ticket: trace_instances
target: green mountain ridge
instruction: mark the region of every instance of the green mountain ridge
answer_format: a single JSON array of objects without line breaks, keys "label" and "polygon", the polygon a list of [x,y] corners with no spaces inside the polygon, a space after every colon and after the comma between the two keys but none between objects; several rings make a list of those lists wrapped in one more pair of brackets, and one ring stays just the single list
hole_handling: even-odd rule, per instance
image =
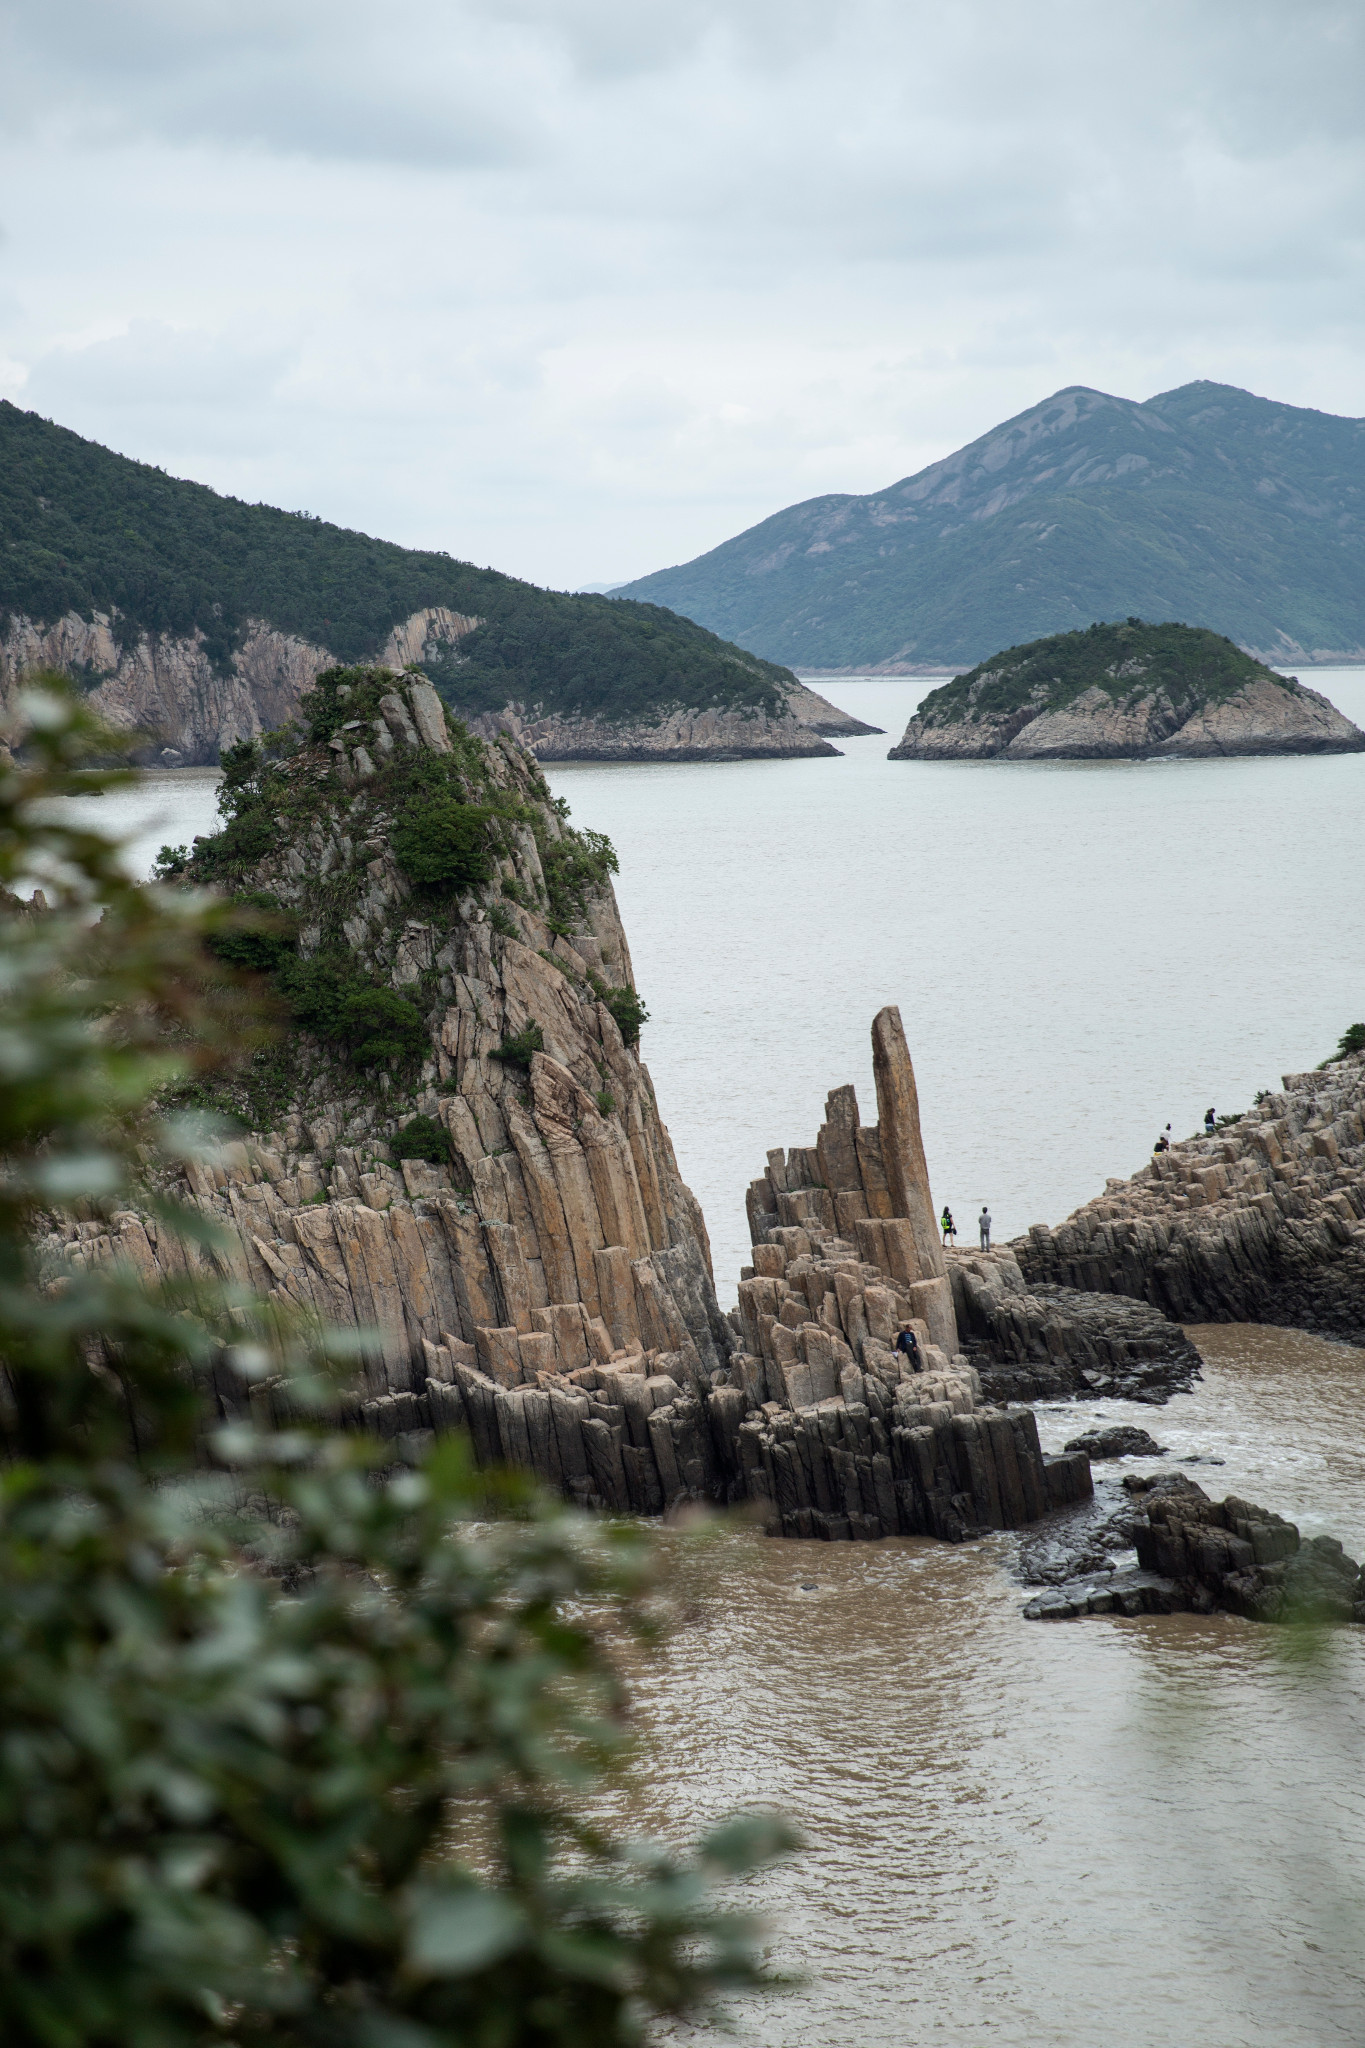
[{"label": "green mountain ridge", "polygon": [[690,562],[624,584],[612,601],[646,599],[669,606],[794,668],[837,670],[971,667],[997,648],[1128,615],[1196,620],[1265,660],[1305,662],[1365,653],[1365,422],[1268,401],[1231,386],[1199,381],[1141,403],[1071,386],[917,474],[869,496],[831,494],[791,506]]},{"label": "green mountain ridge", "polygon": [[0,401],[0,635],[18,617],[49,627],[65,616],[110,615],[120,648],[147,634],[203,638],[204,651],[224,674],[256,619],[353,663],[374,659],[395,627],[424,608],[443,607],[482,623],[425,667],[454,709],[474,715],[518,703],[567,716],[646,721],[678,706],[785,713],[790,671],[722,641],[707,629],[654,604],[555,592],[431,551],[409,549],[308,516],[235,499],[120,455],[6,401]]}]

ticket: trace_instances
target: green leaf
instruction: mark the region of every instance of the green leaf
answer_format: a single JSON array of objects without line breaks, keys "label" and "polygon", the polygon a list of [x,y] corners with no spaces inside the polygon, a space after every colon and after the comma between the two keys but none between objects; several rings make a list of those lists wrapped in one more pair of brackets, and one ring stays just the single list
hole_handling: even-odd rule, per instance
[{"label": "green leaf", "polygon": [[472,1973],[509,1954],[524,1941],[527,1925],[522,1911],[510,1898],[475,1887],[449,1887],[419,1894],[411,1916],[407,1947],[407,1961],[415,1971],[432,1976],[458,1976]]}]

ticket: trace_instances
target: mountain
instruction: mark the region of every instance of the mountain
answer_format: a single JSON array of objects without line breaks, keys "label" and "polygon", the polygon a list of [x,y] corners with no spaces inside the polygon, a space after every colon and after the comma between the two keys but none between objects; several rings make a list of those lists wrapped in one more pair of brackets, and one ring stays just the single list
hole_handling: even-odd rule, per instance
[{"label": "mountain", "polygon": [[626,583],[617,596],[662,603],[779,661],[808,669],[903,672],[976,664],[994,649],[1117,616],[1190,619],[1229,636],[1264,661],[1297,662],[1365,657],[1365,422],[1264,400],[1231,386],[1199,381],[1141,403],[1071,386],[921,472],[872,495],[827,495],[787,508],[690,563]]},{"label": "mountain", "polygon": [[[477,725],[511,725],[549,758],[602,754],[637,758],[833,752],[792,711],[789,698],[806,699],[790,671],[718,640],[710,631],[654,605],[551,592],[438,552],[407,549],[309,516],[236,500],[110,451],[9,402],[0,402],[0,692],[34,667],[55,666],[81,679],[111,723],[154,733],[167,759],[208,762],[235,740],[283,722],[317,674],[341,660],[423,665],[449,703]],[[843,715],[825,705],[833,728]]]},{"label": "mountain", "polygon": [[1090,759],[1365,751],[1365,735],[1320,694],[1274,672],[1219,634],[1175,623],[1149,625],[1134,617],[1119,625],[1097,625],[1006,650],[925,697],[890,759]]}]

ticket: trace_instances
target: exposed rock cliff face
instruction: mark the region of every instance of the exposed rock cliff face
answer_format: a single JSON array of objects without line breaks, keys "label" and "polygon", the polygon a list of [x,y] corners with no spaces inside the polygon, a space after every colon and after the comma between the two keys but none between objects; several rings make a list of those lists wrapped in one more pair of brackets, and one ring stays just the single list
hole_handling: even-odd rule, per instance
[{"label": "exposed rock cliff face", "polygon": [[[1090,1492],[1089,1464],[1080,1453],[1044,1459],[1032,1413],[980,1408],[980,1382],[958,1347],[952,1294],[934,1221],[912,1068],[898,1011],[886,1008],[873,1021],[873,1050],[880,1122],[862,1127],[855,1092],[848,1085],[831,1092],[815,1146],[770,1152],[766,1171],[747,1191],[754,1262],[741,1277],[737,1321],[744,1348],[730,1364],[730,1378],[743,1389],[745,1417],[737,1433],[746,1493],[767,1503],[768,1527],[787,1535],[833,1538],[925,1533],[956,1540],[976,1528],[1015,1527]],[[900,1328],[915,1330],[925,1367],[917,1372],[894,1346]]]},{"label": "exposed rock cliff face", "polygon": [[1055,1229],[1037,1225],[1013,1246],[1026,1281],[1138,1296],[1182,1321],[1259,1321],[1303,1327],[1365,1343],[1365,1055],[1357,1054],[1314,1073],[1283,1076],[1283,1088],[1213,1135],[1176,1144],[1126,1181],[1110,1180],[1104,1193]]},{"label": "exposed rock cliff face", "polygon": [[[297,711],[303,694],[338,657],[325,647],[254,620],[225,673],[210,660],[201,637],[122,633],[117,619],[97,612],[89,621],[73,613],[46,627],[12,615],[0,640],[0,705],[6,702],[25,674],[47,667],[75,676],[90,690],[92,708],[114,729],[151,735],[145,758],[150,765],[212,764],[226,747],[286,723]],[[546,717],[518,706],[471,721],[486,739],[508,730],[544,760],[701,760],[833,755],[838,751],[819,736],[822,731],[870,731],[801,685],[793,686],[788,716],[738,710],[673,710],[654,723],[616,724],[603,719]],[[444,607],[428,607],[393,628],[379,664],[400,669],[450,652],[482,622]]]},{"label": "exposed rock cliff face", "polygon": [[949,1255],[949,1270],[959,1331],[987,1398],[999,1402],[1056,1398],[1068,1395],[1112,1396],[1161,1406],[1174,1392],[1187,1391],[1202,1372],[1199,1354],[1180,1327],[1145,1300],[1046,1284],[1028,1285],[1011,1250],[983,1253],[954,1250]]},{"label": "exposed rock cliff face", "polygon": [[484,714],[471,720],[472,728],[489,739],[507,730],[542,761],[598,760],[631,762],[724,760],[828,756],[839,753],[815,729],[791,716],[775,718],[762,711],[738,709],[677,710],[664,714],[656,723],[614,723],[599,719],[542,716],[515,705],[495,714]]}]

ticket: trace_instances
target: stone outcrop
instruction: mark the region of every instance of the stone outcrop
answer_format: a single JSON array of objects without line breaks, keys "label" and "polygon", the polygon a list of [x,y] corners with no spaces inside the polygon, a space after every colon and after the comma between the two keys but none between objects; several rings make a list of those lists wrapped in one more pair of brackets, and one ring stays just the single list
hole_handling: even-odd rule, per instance
[{"label": "stone outcrop", "polygon": [[[1275,1513],[1232,1495],[1217,1503],[1181,1474],[1126,1477],[1127,1501],[1104,1519],[1077,1516],[1069,1551],[1053,1537],[1023,1547],[1022,1573],[1049,1586],[1023,1609],[1026,1619],[1060,1620],[1115,1613],[1230,1612],[1258,1622],[1365,1622],[1365,1578],[1338,1540],[1324,1536],[1303,1540],[1297,1527]],[[1120,1562],[1129,1545],[1137,1553],[1135,1566]]]},{"label": "stone outcrop", "polygon": [[[297,712],[302,696],[339,657],[325,647],[253,619],[225,668],[211,658],[202,635],[126,634],[116,616],[96,612],[89,620],[72,613],[49,625],[11,614],[0,638],[0,707],[7,703],[24,676],[48,667],[75,677],[88,691],[92,709],[116,731],[149,735],[141,758],[154,767],[216,764],[224,748],[282,725]],[[603,719],[544,717],[517,705],[470,721],[481,736],[494,741],[505,730],[546,760],[718,760],[836,755],[821,733],[872,731],[800,684],[792,685],[787,713],[678,709],[663,714],[657,723],[615,724]],[[422,608],[393,628],[377,661],[396,670],[451,654],[482,621],[443,607]]]},{"label": "stone outcrop", "polygon": [[998,716],[984,715],[941,726],[912,717],[900,742],[887,755],[896,760],[986,759],[1027,760],[1198,757],[1349,752],[1365,749],[1365,735],[1321,694],[1295,681],[1266,676],[1221,702],[1201,705],[1188,714],[1164,692],[1135,691],[1117,698],[1094,685],[1061,710],[1027,708]]},{"label": "stone outcrop", "polygon": [[507,731],[545,762],[592,760],[631,762],[674,761],[680,762],[836,756],[839,750],[791,713],[775,717],[760,709],[677,709],[664,712],[656,721],[610,722],[604,719],[541,714],[516,704],[470,719],[471,727],[486,738]]},{"label": "stone outcrop", "polygon": [[[1042,1457],[1032,1411],[1008,1413],[980,1405],[980,1382],[958,1346],[952,1289],[934,1223],[914,1077],[898,1010],[880,1011],[871,1029],[879,1123],[863,1127],[853,1087],[833,1090],[815,1145],[770,1152],[764,1173],[747,1190],[753,1262],[741,1276],[735,1324],[742,1346],[728,1373],[743,1395],[745,1414],[738,1431],[745,1495],[765,1502],[767,1525],[777,1534],[826,1537],[929,1534],[956,1540],[976,1529],[1018,1526],[1090,1492],[1089,1463],[1083,1456]],[[893,1346],[901,1327],[915,1330],[924,1367],[917,1372]]]},{"label": "stone outcrop", "polygon": [[1116,1180],[1054,1230],[1038,1224],[1012,1246],[1028,1287],[1061,1286],[1137,1297],[1181,1321],[1255,1321],[1291,1325],[1365,1343],[1365,1055],[1354,1055],[1311,1073],[1284,1076],[1281,1092],[1264,1094],[1252,1109],[1212,1134],[1174,1144],[1125,1181]]},{"label": "stone outcrop", "polygon": [[798,681],[796,687],[788,691],[788,702],[793,716],[816,733],[828,738],[871,736],[879,734],[884,730],[871,725],[842,710],[812,688],[804,681]]},{"label": "stone outcrop", "polygon": [[954,1250],[947,1256],[957,1321],[965,1352],[978,1372],[986,1398],[999,1402],[1102,1394],[1161,1406],[1173,1393],[1187,1391],[1202,1372],[1199,1354],[1180,1327],[1149,1302],[1124,1295],[1027,1282],[1012,1249],[984,1253]]}]

